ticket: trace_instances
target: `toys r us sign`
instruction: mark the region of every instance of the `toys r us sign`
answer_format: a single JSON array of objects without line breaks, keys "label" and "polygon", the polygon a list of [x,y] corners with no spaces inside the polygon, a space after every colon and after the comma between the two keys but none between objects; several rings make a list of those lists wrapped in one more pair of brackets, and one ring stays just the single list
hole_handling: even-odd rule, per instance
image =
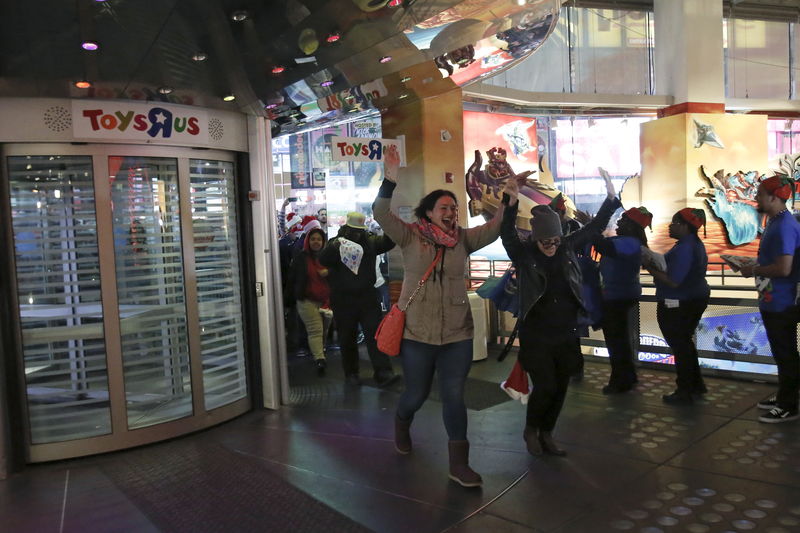
[{"label": "toys r us sign", "polygon": [[385,153],[389,146],[396,146],[400,155],[401,167],[405,165],[405,149],[403,136],[393,139],[358,138],[352,137],[337,137],[335,136],[331,138],[331,151],[333,160],[338,161],[379,162],[383,162]]}]

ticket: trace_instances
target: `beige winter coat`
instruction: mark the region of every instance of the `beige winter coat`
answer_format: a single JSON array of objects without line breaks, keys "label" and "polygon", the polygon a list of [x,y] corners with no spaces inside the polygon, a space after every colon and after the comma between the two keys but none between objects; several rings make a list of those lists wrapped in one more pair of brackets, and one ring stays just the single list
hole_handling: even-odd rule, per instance
[{"label": "beige winter coat", "polygon": [[[460,230],[458,244],[452,248],[446,248],[443,257],[444,267],[439,263],[406,311],[405,329],[403,338],[435,345],[441,345],[473,338],[473,323],[466,288],[466,272],[468,256],[473,252],[495,241],[499,235],[502,213],[502,209],[495,214],[492,220],[478,227]],[[384,231],[402,250],[404,273],[402,289],[398,304],[402,310],[437,253],[435,247],[416,233],[410,224],[405,223],[390,211],[391,198],[378,197],[373,205],[373,215]]]}]

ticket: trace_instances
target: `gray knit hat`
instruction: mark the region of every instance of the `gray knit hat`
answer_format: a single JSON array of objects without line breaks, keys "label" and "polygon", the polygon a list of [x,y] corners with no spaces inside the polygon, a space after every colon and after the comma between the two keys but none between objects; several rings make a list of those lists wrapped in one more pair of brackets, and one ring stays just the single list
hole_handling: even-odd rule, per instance
[{"label": "gray knit hat", "polygon": [[533,218],[531,221],[532,230],[531,239],[536,241],[538,240],[549,239],[562,236],[562,229],[560,216],[547,205],[537,205],[531,211]]}]

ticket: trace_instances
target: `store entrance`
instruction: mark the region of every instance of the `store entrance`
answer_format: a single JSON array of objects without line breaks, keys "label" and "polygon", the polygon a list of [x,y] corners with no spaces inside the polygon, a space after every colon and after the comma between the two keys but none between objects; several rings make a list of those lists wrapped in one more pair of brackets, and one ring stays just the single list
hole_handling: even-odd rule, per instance
[{"label": "store entrance", "polygon": [[201,160],[194,151],[174,148],[113,145],[14,145],[3,145],[3,194],[11,235],[10,299],[17,349],[4,357],[15,357],[25,428],[26,459],[32,462],[72,457],[133,446],[179,435],[234,417],[250,408],[240,275],[241,267],[236,195],[236,169],[232,153],[205,151]]}]

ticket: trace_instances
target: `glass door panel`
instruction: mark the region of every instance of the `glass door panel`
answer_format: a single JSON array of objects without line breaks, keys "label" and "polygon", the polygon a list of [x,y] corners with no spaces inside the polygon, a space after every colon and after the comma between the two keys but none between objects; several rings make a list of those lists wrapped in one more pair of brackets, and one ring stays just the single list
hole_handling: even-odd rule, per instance
[{"label": "glass door panel", "polygon": [[179,209],[179,194],[176,159],[151,157],[115,157],[108,158],[113,210],[113,227],[125,392],[129,429],[139,428],[192,415],[192,401]]},{"label": "glass door panel", "polygon": [[247,392],[245,367],[239,255],[233,164],[229,162],[190,159],[191,199],[195,262],[199,310],[205,405],[208,410],[230,403],[246,396]]},{"label": "glass door panel", "polygon": [[106,352],[104,337],[92,164],[90,156],[11,156],[7,158],[15,260],[24,367],[32,444],[64,441],[111,433]]}]

